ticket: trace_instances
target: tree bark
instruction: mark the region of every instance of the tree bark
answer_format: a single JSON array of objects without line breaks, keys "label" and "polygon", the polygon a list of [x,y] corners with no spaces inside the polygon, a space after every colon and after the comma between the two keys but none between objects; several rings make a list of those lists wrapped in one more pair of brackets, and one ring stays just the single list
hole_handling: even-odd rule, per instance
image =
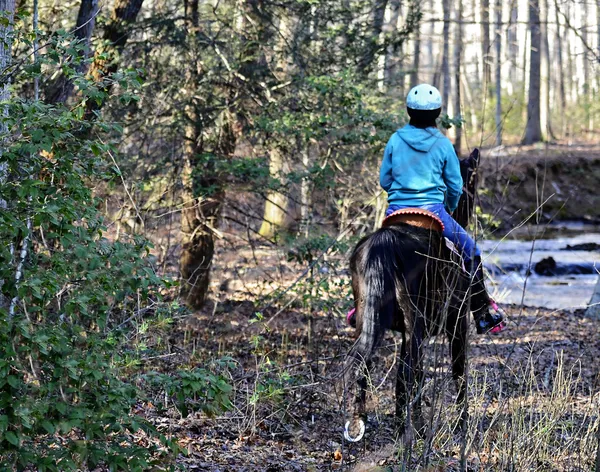
[{"label": "tree bark", "polygon": [[[456,20],[454,44],[454,63],[455,79],[454,108],[454,113],[456,117],[462,118],[461,107],[461,68],[463,44],[463,5],[462,0],[457,0],[455,15],[456,16]],[[459,127],[455,127],[455,148],[458,155],[461,155],[462,141],[462,125]]]},{"label": "tree bark", "polygon": [[484,92],[489,93],[492,97],[491,78],[491,65],[492,59],[491,55],[490,34],[490,0],[481,0],[481,32],[482,40],[481,45],[483,82]]},{"label": "tree bark", "polygon": [[512,86],[517,80],[517,70],[519,50],[517,33],[518,25],[518,0],[511,0],[510,9],[510,16],[507,34],[508,50],[508,57],[511,66],[509,72],[509,79]]},{"label": "tree bark", "polygon": [[[288,196],[281,192],[269,192],[265,203],[263,221],[259,231],[260,235],[268,239],[273,239],[281,229],[286,227],[288,200]],[[277,179],[283,183],[285,173],[283,156],[281,151],[277,148],[274,148],[269,151],[270,160],[269,161],[269,172],[272,178]]]},{"label": "tree bark", "polygon": [[[103,78],[117,71],[119,66],[120,56],[124,49],[129,37],[130,27],[134,23],[141,8],[144,0],[115,0],[114,6],[109,20],[104,29],[102,44],[96,50],[93,61],[90,68],[89,75],[97,82],[101,82]],[[102,105],[93,100],[89,100],[87,103],[85,118],[90,120],[94,112],[98,111]],[[110,93],[110,85],[106,84],[103,89],[106,94]]]},{"label": "tree bark", "polygon": [[496,133],[496,146],[500,146],[502,143],[502,105],[501,100],[502,96],[501,79],[501,45],[502,39],[501,35],[502,19],[502,5],[501,0],[496,0],[495,3],[496,21],[495,34],[495,83],[496,105],[495,115]]},{"label": "tree bark", "polygon": [[[85,73],[87,66],[86,60],[89,56],[90,50],[90,43],[95,25],[95,19],[98,9],[98,0],[82,0],[80,6],[75,27],[74,34],[75,38],[84,43],[83,49],[80,53],[81,64],[77,68],[77,72],[81,73]],[[59,77],[50,87],[47,94],[47,101],[50,103],[65,103],[69,98],[73,92],[74,86],[72,79],[63,73]]]},{"label": "tree bark", "polygon": [[[435,36],[435,25],[432,17],[429,20],[429,33],[427,39],[427,55],[428,61],[427,65],[431,72],[430,84],[435,84],[436,69],[435,64],[435,58],[433,50],[433,39]],[[433,16],[434,6],[434,0],[430,0],[429,3],[430,16]]]},{"label": "tree bark", "polygon": [[411,72],[410,77],[410,86],[411,88],[419,84],[420,55],[421,53],[421,20],[420,17],[415,26],[414,49],[413,63]]},{"label": "tree bark", "polygon": [[442,95],[442,105],[445,112],[448,111],[449,100],[451,84],[450,81],[449,58],[449,46],[450,8],[451,10],[450,0],[442,0],[443,14],[443,46],[441,71],[443,80]]},{"label": "tree bark", "polygon": [[[7,77],[7,70],[10,66],[12,61],[12,35],[15,10],[15,0],[0,0],[0,10],[3,14],[3,18],[6,18],[9,22],[0,24],[0,76]],[[0,103],[6,103],[10,98],[10,82],[5,77],[0,85]],[[8,136],[8,129],[3,120],[0,126],[0,156],[4,147],[4,143]],[[8,166],[4,163],[0,163],[0,184],[4,184],[8,178]],[[6,211],[9,203],[0,196],[0,210]],[[4,307],[8,306],[8,301],[0,291],[0,307]],[[8,117],[8,108],[5,104],[0,110],[4,117]],[[5,280],[0,280],[0,290],[2,287]]]},{"label": "tree bark", "polygon": [[199,80],[197,62],[199,54],[196,40],[199,30],[198,0],[190,0],[185,3],[185,12],[188,43],[192,52],[186,72],[186,80],[185,89],[187,101],[185,108],[186,125],[184,132],[182,182],[183,189],[181,194],[183,203],[181,218],[182,248],[180,258],[180,273],[181,277],[180,296],[190,308],[200,308],[205,303],[210,283],[210,271],[214,254],[214,234],[220,212],[223,195],[220,189],[210,196],[200,198],[195,195],[194,189],[197,185],[209,187],[206,182],[199,181],[210,174],[210,169],[206,169],[206,174],[200,177],[193,170],[199,165],[198,160],[203,151],[202,130],[200,117],[194,99],[197,84]]},{"label": "tree bark", "polygon": [[542,0],[541,19],[541,29],[540,27],[542,41],[541,56],[541,109],[540,116],[543,134],[549,139],[553,137],[550,114],[550,78],[551,74],[549,52],[548,27],[549,9],[548,0]]},{"label": "tree bark", "polygon": [[[586,49],[582,56],[583,64],[583,88],[582,92],[586,121],[584,128],[590,128],[589,124],[591,120],[590,105],[590,62],[588,53]],[[582,7],[581,30],[581,39],[585,49],[588,45],[588,18],[589,12],[587,0],[586,0],[581,3]]]},{"label": "tree bark", "polygon": [[[399,80],[404,78],[398,75],[401,63],[401,51],[397,43],[387,48],[385,60],[385,86],[393,86],[399,83]],[[400,0],[392,0],[390,6],[390,17],[388,25],[386,25],[386,31],[391,35],[396,33],[398,28],[398,23],[400,15],[401,4]],[[402,97],[403,93],[399,92]]]},{"label": "tree bark", "polygon": [[374,60],[380,46],[380,37],[382,32],[388,0],[374,0],[371,23],[371,30],[368,36],[364,54],[363,55],[358,64],[359,73],[366,76],[372,69]]},{"label": "tree bark", "polygon": [[542,135],[540,123],[540,83],[541,79],[540,70],[541,55],[540,54],[541,42],[539,0],[529,0],[529,26],[531,38],[530,47],[529,87],[527,113],[527,120],[525,134],[523,140],[523,144],[531,144],[542,141]]},{"label": "tree bark", "polygon": [[555,18],[556,22],[555,39],[558,81],[558,99],[561,121],[561,131],[564,136],[565,130],[566,95],[565,82],[565,78],[563,58],[563,43],[561,35],[558,0],[555,0]]}]

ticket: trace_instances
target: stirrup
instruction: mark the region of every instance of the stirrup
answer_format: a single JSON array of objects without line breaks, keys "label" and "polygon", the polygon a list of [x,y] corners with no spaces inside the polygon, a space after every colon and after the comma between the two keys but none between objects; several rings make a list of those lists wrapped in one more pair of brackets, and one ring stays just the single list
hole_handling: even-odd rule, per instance
[{"label": "stirrup", "polygon": [[492,334],[495,335],[499,334],[507,329],[506,318],[506,313],[503,309],[499,307],[496,301],[490,298],[490,307],[497,313],[502,317],[502,321],[488,331],[488,334]]}]

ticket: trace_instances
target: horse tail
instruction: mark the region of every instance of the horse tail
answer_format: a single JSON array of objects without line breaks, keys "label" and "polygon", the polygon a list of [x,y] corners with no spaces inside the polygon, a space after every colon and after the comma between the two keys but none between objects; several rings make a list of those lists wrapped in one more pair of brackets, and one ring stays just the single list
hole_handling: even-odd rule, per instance
[{"label": "horse tail", "polygon": [[399,310],[397,297],[399,290],[402,260],[399,254],[400,241],[398,232],[390,228],[382,228],[360,243],[355,250],[351,258],[351,264],[352,276],[359,293],[357,320],[361,323],[357,328],[361,331],[349,354],[350,358],[349,366],[361,360],[367,362],[381,342],[387,329],[391,327],[393,321]]}]

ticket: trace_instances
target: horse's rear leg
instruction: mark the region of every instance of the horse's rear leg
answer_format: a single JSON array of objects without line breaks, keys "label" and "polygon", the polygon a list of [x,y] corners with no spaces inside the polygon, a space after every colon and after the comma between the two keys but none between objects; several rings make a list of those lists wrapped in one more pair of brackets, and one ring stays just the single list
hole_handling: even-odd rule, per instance
[{"label": "horse's rear leg", "polygon": [[[345,439],[351,442],[357,442],[361,440],[364,435],[366,427],[366,397],[371,360],[363,362],[359,369],[359,373],[357,382],[358,390],[355,398],[350,410],[351,415],[350,420],[346,423],[344,433]],[[346,387],[352,389],[352,384],[347,382]]]},{"label": "horse's rear leg", "polygon": [[461,420],[460,427],[465,429],[468,416],[466,397],[467,390],[466,373],[467,330],[468,329],[466,316],[461,315],[454,327],[454,331],[447,334],[450,342],[452,362],[452,372],[453,378],[456,384],[458,393],[456,402],[461,409]]},{"label": "horse's rear leg", "polygon": [[[403,340],[401,354],[402,359],[397,373],[396,384],[396,416],[398,423],[398,432],[401,434],[410,433],[412,428],[411,407],[411,402],[415,389],[420,383],[422,378],[421,367],[421,357],[423,337],[423,325],[422,320],[417,320],[412,335],[406,336]],[[415,402],[414,412],[420,415],[421,411],[420,403],[421,399],[419,395]]]}]

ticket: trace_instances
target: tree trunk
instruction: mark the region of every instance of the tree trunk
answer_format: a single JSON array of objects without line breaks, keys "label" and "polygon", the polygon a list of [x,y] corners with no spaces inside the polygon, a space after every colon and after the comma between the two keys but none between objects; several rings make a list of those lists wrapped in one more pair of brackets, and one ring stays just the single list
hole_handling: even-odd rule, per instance
[{"label": "tree trunk", "polygon": [[[385,86],[396,86],[403,77],[399,77],[399,73],[401,62],[401,54],[400,45],[395,44],[387,48],[385,60]],[[389,22],[386,26],[386,31],[391,35],[397,33],[401,4],[400,0],[392,0],[390,6],[390,15]],[[398,92],[402,97],[403,93]]]},{"label": "tree trunk", "polygon": [[[309,233],[310,219],[310,191],[309,187],[310,183],[308,177],[304,177],[301,182],[300,214],[301,218],[299,228],[299,232],[303,237],[307,238]],[[308,172],[310,160],[309,156],[310,148],[310,143],[307,143],[301,152],[302,158],[302,168],[304,172]]]},{"label": "tree trunk", "polygon": [[371,71],[375,57],[380,47],[380,37],[382,32],[388,0],[374,0],[371,23],[371,31],[367,38],[367,42],[364,53],[358,64],[359,71],[362,75],[366,75]]},{"label": "tree trunk", "polygon": [[[2,12],[2,17],[8,21],[0,24],[0,75],[7,77],[6,72],[12,61],[11,53],[13,25],[15,10],[15,0],[0,0],[0,12]],[[5,78],[0,85],[0,103],[6,103],[10,98],[10,80]],[[0,156],[4,147],[4,142],[7,138],[8,130],[7,126],[3,120],[0,124]],[[4,163],[0,163],[0,184],[4,184],[8,178],[8,165]],[[8,307],[8,301],[0,291],[0,307]],[[0,210],[5,211],[9,204],[0,196]],[[0,111],[4,117],[8,117],[8,108],[5,104]],[[5,280],[0,280],[0,290],[1,290]]]},{"label": "tree trunk", "polygon": [[541,40],[540,25],[539,0],[529,0],[529,27],[531,36],[530,47],[529,87],[527,113],[527,122],[523,144],[531,144],[542,141],[542,135],[540,123],[540,83],[541,79],[540,70],[540,56]]},{"label": "tree trunk", "polygon": [[483,84],[483,91],[486,93],[492,94],[491,81],[491,65],[492,59],[491,55],[490,34],[490,4],[489,0],[481,0],[481,33],[482,39],[481,46],[482,62]]},{"label": "tree trunk", "polygon": [[[82,0],[80,6],[77,18],[76,26],[73,35],[85,45],[80,57],[81,63],[77,68],[77,72],[81,73],[85,73],[87,66],[85,59],[89,58],[91,37],[95,26],[95,19],[98,9],[98,0]],[[59,77],[50,87],[47,94],[47,101],[50,103],[65,103],[69,98],[72,93],[74,86],[73,81],[63,73]]]},{"label": "tree trunk", "polygon": [[586,49],[588,46],[588,18],[589,12],[587,0],[585,0],[581,3],[582,7],[581,12],[582,13],[581,24],[581,37],[585,51],[582,56],[583,64],[583,101],[585,112],[586,121],[584,127],[589,129],[590,128],[589,124],[591,119],[590,106],[590,69],[589,65],[590,61],[588,58],[589,54]]},{"label": "tree trunk", "polygon": [[411,88],[419,84],[419,71],[420,65],[421,43],[421,36],[420,32],[421,28],[421,19],[419,19],[415,25],[414,50],[413,63],[411,72],[410,77],[410,86]]},{"label": "tree trunk", "polygon": [[501,100],[502,96],[501,79],[501,45],[502,39],[501,35],[502,19],[502,5],[501,0],[496,0],[495,3],[496,21],[495,34],[495,81],[496,103],[495,119],[496,129],[496,146],[500,146],[502,143],[502,105]]},{"label": "tree trunk", "polygon": [[[197,62],[200,56],[197,40],[199,29],[198,0],[186,1],[185,15],[188,39],[190,46],[191,56],[186,74],[185,88],[187,99],[185,110],[186,124],[184,132],[182,183],[183,189],[182,194],[183,206],[181,214],[182,249],[180,257],[180,273],[181,277],[180,296],[190,308],[201,308],[205,302],[208,292],[210,280],[210,271],[214,254],[214,238],[224,196],[221,186],[211,178],[213,173],[210,162],[204,163],[205,167],[201,172],[193,172],[198,165],[198,158],[204,150],[202,138],[202,129],[201,120],[195,103],[196,85],[199,81]],[[226,147],[231,148],[231,131],[227,123],[223,126],[224,138],[219,140]],[[195,194],[194,188],[216,188],[210,195],[199,197]],[[217,149],[215,154],[228,153],[232,149]]]},{"label": "tree trunk", "polygon": [[508,56],[510,64],[509,76],[509,80],[511,83],[511,94],[513,90],[513,85],[517,80],[517,71],[519,48],[517,35],[518,27],[518,0],[511,0],[509,25],[507,33],[508,51]]},{"label": "tree trunk", "polygon": [[429,34],[427,38],[427,52],[428,66],[431,72],[430,84],[435,84],[436,67],[435,69],[435,58],[433,48],[433,39],[435,36],[435,25],[433,20],[434,4],[434,0],[430,0],[429,3],[430,8],[429,29]]},{"label": "tree trunk", "polygon": [[[120,55],[123,51],[129,37],[130,26],[134,23],[141,8],[144,0],[115,0],[114,6],[109,20],[104,28],[103,40],[101,45],[96,50],[93,61],[90,68],[89,74],[96,82],[100,82],[102,79],[118,70],[120,59]],[[93,100],[89,100],[87,104],[85,118],[90,119],[95,111],[98,111],[102,105]],[[110,91],[110,85],[106,85],[103,91],[108,95]]]},{"label": "tree trunk", "polygon": [[[455,88],[454,99],[454,113],[456,117],[462,118],[461,107],[461,67],[463,43],[463,5],[462,0],[457,0],[455,15],[456,15],[456,29],[454,45]],[[458,155],[460,155],[462,146],[462,124],[461,127],[455,127],[455,148]]]},{"label": "tree trunk", "polygon": [[443,80],[442,95],[442,105],[445,112],[448,113],[450,90],[451,86],[450,81],[449,58],[449,40],[450,18],[450,8],[451,10],[450,0],[442,0],[443,14],[443,46],[441,71]]},{"label": "tree trunk", "polygon": [[558,102],[560,107],[561,129],[563,136],[565,132],[566,95],[564,66],[563,61],[563,43],[561,35],[559,13],[558,0],[555,0],[555,18],[556,22],[555,41],[558,80]]},{"label": "tree trunk", "polygon": [[[284,193],[278,192],[270,192],[267,196],[264,209],[263,221],[259,231],[260,235],[268,239],[273,239],[281,229],[286,228],[288,198]],[[269,172],[272,178],[277,179],[283,183],[285,173],[283,155],[279,149],[275,148],[269,151],[270,160],[269,163]]]},{"label": "tree trunk", "polygon": [[542,39],[541,58],[541,110],[540,117],[544,135],[549,139],[553,137],[550,114],[550,78],[551,72],[550,68],[549,51],[548,28],[549,9],[548,0],[542,0],[541,21],[541,26],[540,30]]}]

